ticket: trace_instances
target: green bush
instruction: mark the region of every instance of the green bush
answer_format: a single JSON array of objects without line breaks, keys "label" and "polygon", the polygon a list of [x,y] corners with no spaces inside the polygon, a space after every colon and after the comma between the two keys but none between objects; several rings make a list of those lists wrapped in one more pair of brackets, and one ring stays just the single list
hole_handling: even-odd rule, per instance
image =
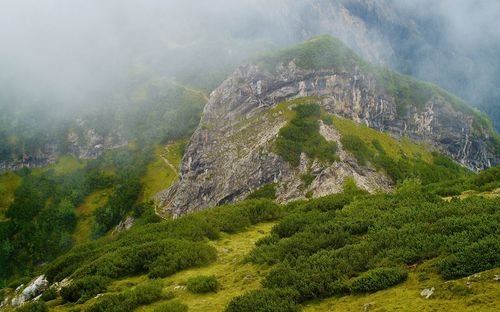
[{"label": "green bush", "polygon": [[337,147],[336,143],[328,141],[319,133],[319,120],[321,116],[320,106],[316,104],[300,104],[294,108],[296,115],[288,124],[279,131],[279,135],[275,144],[277,154],[281,156],[293,166],[296,167],[300,164],[300,157],[303,152],[311,158],[316,158],[321,161],[330,163],[338,159],[335,154]]},{"label": "green bush", "polygon": [[364,61],[345,45],[341,40],[326,35],[316,37],[302,44],[291,47],[280,51],[263,55],[256,59],[257,64],[269,70],[274,70],[279,63],[287,64],[294,59],[297,66],[301,68],[318,70],[323,69],[334,69],[338,71],[342,71],[352,68],[357,64],[362,64]]},{"label": "green bush", "polygon": [[362,139],[357,136],[353,134],[347,134],[342,136],[341,141],[343,148],[350,152],[355,156],[358,161],[359,165],[366,165],[367,161],[373,157],[373,154],[366,143]]},{"label": "green bush", "polygon": [[440,262],[439,271],[445,279],[454,279],[468,276],[474,273],[498,267],[500,266],[500,241],[499,237],[494,235],[495,236],[489,236],[471,244],[462,248],[464,249],[447,257]]},{"label": "green bush", "polygon": [[[151,277],[164,277],[185,268],[208,263],[216,259],[216,252],[214,248],[204,243],[192,242],[175,239],[164,239],[136,245],[128,246],[124,246],[112,252],[106,253],[93,261],[81,267],[74,273],[76,276],[95,275],[100,275],[112,278],[133,274],[149,273]],[[172,262],[172,266],[163,268],[161,267],[165,262],[165,258]]]},{"label": "green bush", "polygon": [[293,312],[300,311],[300,307],[296,301],[296,292],[289,290],[259,289],[237,297],[233,298],[225,310],[225,312],[246,312],[250,311],[257,312]]},{"label": "green bush", "polygon": [[20,286],[22,285],[26,285],[31,281],[31,277],[23,277],[18,279],[17,279],[11,282],[7,285],[10,288],[15,289]]},{"label": "green bush", "polygon": [[29,302],[20,307],[15,310],[17,312],[47,312],[50,310],[49,309],[46,304],[42,301],[39,301],[35,302]]},{"label": "green bush", "polygon": [[243,230],[252,224],[260,222],[275,220],[282,215],[282,210],[281,206],[268,199],[255,199],[231,205],[228,205],[211,208],[199,213],[199,216],[205,219],[209,224],[223,232],[232,233],[238,232]]},{"label": "green bush", "polygon": [[60,293],[62,298],[67,301],[70,302],[85,301],[97,295],[97,294],[105,292],[109,283],[108,279],[101,276],[88,276],[75,280],[69,285],[65,287],[61,288]]},{"label": "green bush", "polygon": [[92,304],[89,308],[87,308],[86,312],[132,312],[135,307],[131,305],[128,300],[128,296],[124,293],[117,294],[105,295],[99,298],[96,303]]},{"label": "green bush", "polygon": [[139,286],[137,286],[133,289],[117,294],[105,295],[99,298],[97,302],[90,306],[86,311],[89,312],[130,312],[142,305],[147,305],[165,298],[162,293],[162,283],[157,281],[153,281]]},{"label": "green bush", "polygon": [[220,288],[220,284],[215,276],[199,276],[188,279],[187,284],[187,288],[190,292],[195,293],[201,293],[216,292]]},{"label": "green bush", "polygon": [[274,183],[270,183],[265,185],[249,194],[246,199],[269,199],[273,200],[276,199],[276,192],[275,185]]},{"label": "green bush", "polygon": [[369,271],[353,279],[348,288],[354,293],[365,293],[374,292],[380,290],[385,289],[398,284],[406,280],[408,275],[407,271],[403,269],[399,268],[378,268]]},{"label": "green bush", "polygon": [[133,301],[135,305],[143,305],[151,303],[159,300],[163,298],[163,285],[161,281],[152,281],[136,286],[133,290],[129,292],[129,301]]},{"label": "green bush", "polygon": [[174,301],[175,302],[170,302],[162,304],[156,307],[153,311],[154,312],[187,312],[188,310],[188,306],[182,303]]},{"label": "green bush", "polygon": [[50,301],[56,299],[58,295],[57,289],[54,287],[52,287],[43,292],[43,293],[40,299],[47,302],[48,301]]}]

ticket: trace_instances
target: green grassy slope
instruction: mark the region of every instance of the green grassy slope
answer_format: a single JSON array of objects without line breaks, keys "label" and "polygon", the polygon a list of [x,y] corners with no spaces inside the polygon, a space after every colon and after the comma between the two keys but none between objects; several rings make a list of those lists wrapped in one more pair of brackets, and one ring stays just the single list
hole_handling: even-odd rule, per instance
[{"label": "green grassy slope", "polygon": [[87,196],[82,204],[76,208],[75,213],[77,219],[77,223],[74,231],[72,236],[74,240],[75,244],[79,244],[87,242],[92,239],[92,228],[94,223],[93,214],[96,209],[105,205],[111,192],[111,189],[106,189],[102,190],[98,190]]},{"label": "green grassy slope", "polygon": [[[494,280],[495,275],[500,274],[499,268],[478,273],[476,277],[459,279],[451,282],[445,281],[436,274],[428,274],[423,280],[418,266],[414,271],[409,273],[408,280],[401,285],[371,294],[333,298],[307,304],[304,308],[303,312],[323,312],[338,311],[347,312],[362,311],[365,305],[369,311],[446,311],[493,312],[498,310],[500,290],[500,283]],[[421,291],[435,287],[435,293],[427,300],[420,295]]]},{"label": "green grassy slope", "polygon": [[[367,303],[374,311],[433,311],[451,308],[467,311],[493,311],[498,302],[499,283],[493,279],[500,271],[498,220],[499,197],[491,194],[487,198],[474,196],[462,199],[444,200],[414,182],[406,182],[392,195],[367,195],[348,182],[342,194],[279,206],[268,200],[254,200],[210,209],[174,220],[139,226],[119,235],[104,237],[97,241],[81,245],[43,268],[38,273],[46,273],[52,282],[68,277],[77,282],[91,276],[109,277],[104,296],[94,298],[95,294],[71,304],[59,297],[46,303],[54,311],[93,311],[112,300],[119,309],[129,306],[131,311],[152,311],[161,306],[175,302],[185,304],[190,311],[222,311],[230,306],[229,311],[248,311],[244,301],[254,289],[252,302],[266,311],[281,311],[278,296],[282,296],[299,311],[359,311]],[[204,294],[195,294],[184,288],[190,279],[198,276],[214,276],[220,285],[217,291]],[[435,293],[428,299],[420,298],[420,290],[435,287]],[[498,183],[499,177],[487,173],[480,179],[484,185],[491,185],[491,175]],[[381,279],[374,273],[381,270],[387,274]],[[395,280],[390,277],[398,272],[406,272]],[[142,289],[155,294],[146,296]],[[466,179],[477,180],[477,175]]]},{"label": "green grassy slope", "polygon": [[141,179],[144,189],[140,200],[149,200],[157,193],[169,187],[178,179],[180,163],[183,155],[183,149],[186,143],[186,140],[182,140],[177,142],[165,145],[156,145],[154,152],[154,159],[148,166],[146,173]]},{"label": "green grassy slope", "polygon": [[4,212],[10,205],[14,200],[14,193],[16,188],[20,185],[21,181],[21,177],[14,172],[11,172],[0,175],[0,220],[4,219]]}]

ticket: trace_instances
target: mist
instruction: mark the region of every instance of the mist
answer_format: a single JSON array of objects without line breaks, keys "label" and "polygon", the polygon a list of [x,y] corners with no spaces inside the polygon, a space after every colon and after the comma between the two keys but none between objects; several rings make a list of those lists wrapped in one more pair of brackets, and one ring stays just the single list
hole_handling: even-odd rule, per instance
[{"label": "mist", "polygon": [[[58,113],[105,105],[105,100],[138,74],[154,77],[163,76],[198,87],[208,93],[240,62],[256,53],[302,41],[315,35],[327,33],[339,37],[360,54],[371,61],[436,83],[482,108],[487,103],[496,103],[485,107],[493,116],[497,116],[500,93],[496,91],[495,77],[500,77],[500,65],[496,52],[500,51],[500,33],[496,24],[500,17],[500,3],[496,1],[448,0],[441,1],[421,0],[376,0],[370,1],[348,0],[277,0],[214,0],[206,1],[184,0],[155,1],[151,0],[71,0],[0,0],[0,108],[5,110],[23,107],[51,108]],[[215,78],[206,78],[213,74]]]}]

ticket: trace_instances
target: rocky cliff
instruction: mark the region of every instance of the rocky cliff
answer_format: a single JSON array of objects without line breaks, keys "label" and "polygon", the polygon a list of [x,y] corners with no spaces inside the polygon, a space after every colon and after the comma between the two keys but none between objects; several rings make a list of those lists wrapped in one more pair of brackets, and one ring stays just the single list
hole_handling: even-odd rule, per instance
[{"label": "rocky cliff", "polygon": [[[271,55],[263,57],[240,67],[212,93],[206,106],[200,125],[192,137],[182,162],[180,182],[159,195],[165,212],[178,216],[185,213],[245,198],[252,190],[269,183],[276,183],[278,201],[285,201],[311,195],[315,197],[340,191],[346,178],[353,177],[359,186],[371,192],[391,189],[392,180],[369,166],[362,166],[342,148],[339,134],[333,126],[320,122],[320,133],[328,140],[337,142],[339,160],[328,166],[302,154],[299,167],[293,167],[273,151],[273,144],[280,130],[289,120],[287,103],[301,98],[316,97],[316,101],[328,113],[361,123],[379,131],[389,132],[396,137],[406,137],[432,146],[473,170],[478,170],[500,163],[496,149],[496,135],[482,115],[474,111],[454,97],[435,87],[372,66],[364,62],[337,40],[329,37],[319,37],[299,46]],[[314,180],[305,184],[300,176],[313,172]]]}]

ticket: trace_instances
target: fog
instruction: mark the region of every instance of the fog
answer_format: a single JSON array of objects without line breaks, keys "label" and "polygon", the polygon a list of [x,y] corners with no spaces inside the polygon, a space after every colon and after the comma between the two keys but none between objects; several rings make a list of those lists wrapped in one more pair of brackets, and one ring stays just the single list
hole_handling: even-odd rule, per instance
[{"label": "fog", "polygon": [[[27,106],[54,107],[59,110],[101,105],[96,95],[111,94],[116,87],[131,78],[131,72],[138,68],[145,68],[144,74],[154,76],[169,76],[185,83],[205,68],[223,76],[242,60],[257,52],[301,41],[317,34],[328,33],[338,36],[359,53],[373,61],[434,81],[449,89],[453,89],[476,104],[484,102],[484,94],[496,94],[494,77],[498,77],[500,69],[495,52],[500,51],[500,32],[496,22],[500,19],[500,2],[493,0],[396,0],[301,0],[119,0],[0,0],[0,107],[4,109]],[[417,39],[415,57],[413,66],[402,65],[399,43],[405,40],[393,41],[394,25],[403,25],[415,33]],[[354,9],[360,6],[370,9],[377,8],[378,20],[374,20],[372,15],[356,15]],[[346,20],[345,8],[356,18]],[[386,22],[380,23],[382,13]]]}]

